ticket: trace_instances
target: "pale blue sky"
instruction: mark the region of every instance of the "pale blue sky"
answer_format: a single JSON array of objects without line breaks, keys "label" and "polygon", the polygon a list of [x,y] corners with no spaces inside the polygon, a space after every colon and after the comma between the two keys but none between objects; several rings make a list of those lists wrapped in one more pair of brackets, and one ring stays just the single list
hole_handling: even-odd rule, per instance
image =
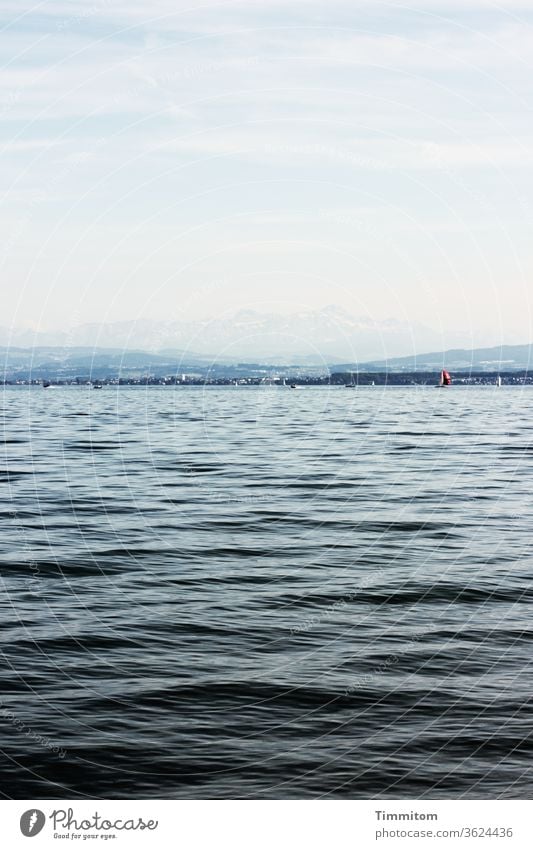
[{"label": "pale blue sky", "polygon": [[355,314],[379,320],[391,317],[430,325],[441,331],[470,329],[475,342],[524,342],[532,339],[533,145],[532,92],[533,12],[530,0],[511,0],[502,8],[483,0],[414,0],[410,3],[349,0],[186,3],[181,0],[55,0],[31,5],[19,0],[4,0],[2,7],[0,118],[2,125],[1,204],[3,299],[0,323],[64,329],[82,322],[142,318],[202,318],[243,308],[287,312],[338,304]]}]

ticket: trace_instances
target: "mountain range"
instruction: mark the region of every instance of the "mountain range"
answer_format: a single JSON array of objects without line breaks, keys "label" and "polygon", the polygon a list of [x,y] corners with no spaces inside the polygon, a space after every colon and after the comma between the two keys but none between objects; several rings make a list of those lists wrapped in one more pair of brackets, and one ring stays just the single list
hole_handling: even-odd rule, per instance
[{"label": "mountain range", "polygon": [[201,321],[159,321],[143,319],[110,323],[93,323],[81,324],[66,331],[37,331],[25,329],[14,330],[0,327],[0,346],[7,348],[61,348],[71,352],[75,349],[114,349],[115,353],[126,351],[143,351],[155,355],[171,356],[189,362],[208,360],[225,363],[243,361],[322,365],[346,362],[355,363],[400,357],[435,348],[436,342],[446,346],[468,344],[466,334],[454,333],[443,335],[422,324],[392,319],[377,321],[353,316],[337,306],[329,306],[322,310],[277,314],[244,310],[227,317]]},{"label": "mountain range", "polygon": [[[234,374],[259,373],[267,366],[275,369],[294,368],[314,373],[330,371],[358,371],[433,372],[445,367],[452,371],[497,371],[528,369],[533,361],[533,346],[529,344],[474,348],[462,334],[449,334],[445,337],[428,327],[392,319],[380,322],[354,317],[334,305],[322,310],[278,315],[243,310],[231,316],[207,321],[125,321],[107,324],[82,324],[67,331],[41,332],[0,328],[0,344],[5,376],[96,374],[100,376],[133,373],[174,374],[180,372]],[[438,342],[444,343],[442,349],[435,349]],[[450,347],[455,341],[464,347]]]}]

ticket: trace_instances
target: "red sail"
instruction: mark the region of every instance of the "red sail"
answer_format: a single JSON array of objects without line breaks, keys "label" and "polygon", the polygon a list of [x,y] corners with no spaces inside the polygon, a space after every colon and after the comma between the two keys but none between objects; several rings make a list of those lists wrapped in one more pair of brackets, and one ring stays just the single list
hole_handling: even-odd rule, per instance
[{"label": "red sail", "polygon": [[452,381],[450,374],[445,370],[443,368],[442,373],[442,384],[445,385],[451,385]]}]

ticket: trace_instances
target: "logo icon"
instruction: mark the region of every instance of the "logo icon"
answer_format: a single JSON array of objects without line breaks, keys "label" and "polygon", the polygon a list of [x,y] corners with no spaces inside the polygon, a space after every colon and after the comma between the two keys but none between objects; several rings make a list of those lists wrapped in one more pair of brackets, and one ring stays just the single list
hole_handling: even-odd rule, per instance
[{"label": "logo icon", "polygon": [[33,837],[40,833],[45,824],[46,818],[44,813],[37,809],[30,809],[23,813],[20,819],[20,828],[23,835],[27,837]]}]

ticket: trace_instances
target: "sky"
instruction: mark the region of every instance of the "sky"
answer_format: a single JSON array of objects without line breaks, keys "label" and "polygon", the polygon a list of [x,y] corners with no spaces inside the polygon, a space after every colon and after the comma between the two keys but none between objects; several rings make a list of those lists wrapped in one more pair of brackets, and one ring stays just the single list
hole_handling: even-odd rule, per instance
[{"label": "sky", "polygon": [[0,89],[2,325],[64,330],[82,323],[138,319],[193,320],[228,315],[242,309],[284,313],[318,310],[334,303],[357,317],[425,324],[442,333],[466,332],[475,344],[523,343],[533,340],[533,118],[533,7],[530,0],[508,0],[503,6],[484,0],[261,0],[186,3],[181,0],[49,0],[31,5],[22,0],[3,0],[1,14]]}]

